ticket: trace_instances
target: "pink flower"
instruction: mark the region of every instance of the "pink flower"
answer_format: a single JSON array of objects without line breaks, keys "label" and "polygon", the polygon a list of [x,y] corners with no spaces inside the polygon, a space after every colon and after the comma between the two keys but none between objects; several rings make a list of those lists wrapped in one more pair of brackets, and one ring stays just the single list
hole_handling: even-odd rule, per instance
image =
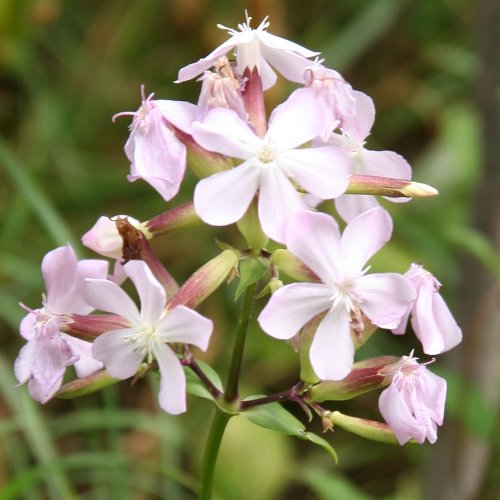
[{"label": "pink flower", "polygon": [[325,114],[312,94],[292,95],[286,102],[276,108],[270,117],[268,130],[263,139],[255,134],[246,123],[239,118],[234,111],[220,108],[212,110],[203,122],[192,124],[193,136],[198,143],[206,149],[244,160],[239,166],[213,175],[200,181],[196,187],[194,195],[194,206],[199,217],[209,224],[219,226],[231,224],[239,220],[244,214],[255,195],[259,192],[258,213],[264,232],[270,237],[280,242],[284,241],[286,224],[291,214],[307,208],[293,183],[323,199],[333,198],[344,192],[348,183],[348,157],[341,151],[333,147],[299,148],[318,135],[324,126]]},{"label": "pink flower", "polygon": [[320,279],[322,283],[296,283],[284,286],[274,293],[258,319],[263,331],[276,338],[291,339],[310,320],[321,313],[326,313],[318,327],[310,349],[310,362],[319,379],[340,380],[350,372],[353,364],[354,347],[351,335],[351,317],[358,323],[363,312],[375,325],[384,328],[394,328],[408,309],[409,305],[415,298],[415,292],[407,279],[397,273],[366,274],[369,268],[364,267],[368,259],[389,240],[392,230],[392,222],[387,212],[377,207],[353,219],[347,226],[342,236],[334,219],[325,214],[310,212],[300,212],[291,219],[287,228],[286,241],[289,250],[313,271]]},{"label": "pink flower", "polygon": [[[342,134],[333,133],[330,137],[329,144],[337,146],[350,154],[352,165],[352,175],[365,175],[389,177],[407,180],[411,180],[411,167],[403,157],[396,153],[389,151],[371,151],[364,148],[366,138],[369,134],[375,119],[375,110],[372,99],[364,93],[357,91],[352,91],[356,100],[355,113],[352,117],[347,114],[343,116]],[[353,218],[363,212],[378,205],[376,198],[370,195],[351,195],[347,194],[336,199],[335,203],[337,210],[343,219],[348,222]],[[408,201],[408,198],[386,198],[391,201],[396,202]]]},{"label": "pink flower", "polygon": [[403,334],[406,329],[408,318],[411,312],[412,317],[411,321],[414,332],[422,344],[424,352],[431,355],[439,354],[449,350],[461,342],[462,338],[462,332],[439,292],[441,285],[437,279],[420,265],[413,263],[405,275],[414,287],[417,293],[416,300],[397,328],[392,331],[396,334]]},{"label": "pink flower", "polygon": [[97,309],[119,315],[129,322],[130,327],[109,331],[99,336],[93,343],[92,352],[95,358],[103,362],[108,372],[115,378],[124,379],[131,377],[135,374],[144,358],[150,363],[155,358],[159,366],[161,377],[159,400],[161,408],[174,415],[186,411],[185,376],[180,361],[167,343],[191,343],[206,351],[212,330],[212,322],[185,306],[178,306],[171,310],[165,310],[166,300],[165,290],[156,279],[143,261],[131,261],[124,265],[125,271],[136,287],[141,303],[140,311],[126,293],[114,283],[106,280],[87,280],[85,294],[86,300]]},{"label": "pink flower", "polygon": [[178,83],[193,79],[215,64],[219,58],[224,57],[230,50],[235,49],[237,65],[236,71],[242,76],[246,68],[252,69],[256,67],[261,77],[264,91],[273,86],[276,80],[276,75],[270,66],[272,66],[287,79],[294,82],[302,83],[305,68],[312,62],[306,58],[317,56],[318,52],[311,51],[293,42],[266,32],[269,25],[266,17],[256,29],[249,28],[251,19],[247,14],[246,22],[238,25],[239,31],[220,25],[218,27],[227,31],[232,36],[206,57],[181,69],[178,76]]},{"label": "pink flower", "polygon": [[411,353],[409,357],[405,356],[397,363],[388,367],[393,376],[390,386],[381,393],[379,400],[379,409],[386,422],[391,426],[401,446],[412,438],[422,444],[426,439],[433,444],[437,439],[437,429],[443,422],[447,385],[445,380],[429,371],[425,366],[418,363]]},{"label": "pink flower", "polygon": [[15,363],[15,374],[21,384],[27,382],[29,391],[33,398],[43,403],[49,400],[60,387],[66,367],[74,364],[78,376],[83,378],[100,369],[103,365],[93,358],[90,351],[91,343],[74,338],[60,331],[60,325],[66,321],[66,316],[70,314],[88,315],[93,308],[84,301],[82,294],[85,278],[106,278],[108,263],[101,260],[78,260],[71,246],[67,245],[49,252],[42,261],[42,271],[44,276],[47,292],[42,308],[30,312],[22,321],[20,327],[21,335],[29,341],[22,349]]},{"label": "pink flower", "polygon": [[186,147],[175,135],[172,126],[189,133],[190,124],[195,118],[196,108],[192,103],[172,101],[152,100],[153,93],[146,98],[144,92],[144,86],[142,86],[142,104],[137,112],[122,112],[115,115],[112,120],[119,116],[132,115],[133,119],[130,136],[125,145],[125,152],[131,164],[131,170],[128,176],[128,181],[134,181],[141,178],[147,182],[167,201],[171,199],[177,194],[184,175],[186,164]]}]

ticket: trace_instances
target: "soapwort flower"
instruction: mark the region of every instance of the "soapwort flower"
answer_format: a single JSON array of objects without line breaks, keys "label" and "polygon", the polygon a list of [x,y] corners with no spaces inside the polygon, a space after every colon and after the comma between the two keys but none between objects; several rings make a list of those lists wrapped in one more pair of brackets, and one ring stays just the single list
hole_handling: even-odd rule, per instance
[{"label": "soapwort flower", "polygon": [[189,134],[190,123],[196,118],[196,106],[190,103],[181,101],[153,100],[154,93],[146,97],[143,86],[141,87],[142,103],[136,112],[121,112],[114,115],[113,120],[121,116],[134,116],[130,129],[131,133],[125,145],[125,152],[131,164],[131,169],[127,179],[132,182],[140,178],[146,181],[167,201],[173,198],[177,193],[183,178],[186,166],[186,147],[176,136],[173,128],[175,127]]},{"label": "soapwort flower", "polygon": [[441,426],[443,422],[447,385],[446,380],[434,374],[423,364],[419,364],[411,353],[410,356],[403,356],[399,362],[388,366],[385,370],[385,375],[392,375],[391,385],[381,393],[379,400],[379,409],[386,422],[390,425],[400,444],[402,445],[412,438],[421,444],[427,439],[431,444],[437,440],[437,426]]},{"label": "soapwort flower", "polygon": [[97,309],[118,315],[128,321],[129,327],[105,332],[96,339],[92,346],[92,353],[95,358],[102,361],[110,375],[119,379],[124,379],[134,376],[144,358],[149,364],[156,358],[161,376],[159,398],[160,406],[169,413],[176,414],[186,411],[185,376],[180,361],[168,343],[191,343],[205,351],[212,331],[212,322],[191,309],[181,305],[171,309],[166,308],[166,294],[164,289],[156,279],[143,261],[130,261],[124,265],[125,272],[135,285],[141,302],[140,312],[130,297],[116,284],[107,280],[87,280],[85,291],[86,301]]},{"label": "soapwort flower", "polygon": [[396,334],[403,334],[406,329],[408,318],[411,312],[411,324],[416,335],[422,344],[424,352],[431,355],[439,354],[451,349],[462,341],[462,332],[445,302],[439,293],[441,285],[437,279],[421,265],[413,263],[404,275],[414,287],[417,293],[416,299],[411,309],[405,316],[398,327],[392,330]]},{"label": "soapwort flower", "polygon": [[92,357],[90,343],[70,336],[60,331],[60,327],[65,324],[70,314],[87,315],[94,309],[83,300],[83,289],[86,278],[106,278],[109,264],[101,260],[78,260],[70,244],[50,251],[42,260],[42,270],[47,292],[43,299],[43,307],[31,311],[21,322],[20,333],[27,340],[27,344],[22,348],[15,363],[15,374],[21,384],[27,382],[29,391],[33,398],[43,403],[49,400],[61,386],[64,373],[68,366],[74,365],[78,377],[83,378],[100,369],[103,365]]},{"label": "soapwort flower", "polygon": [[263,231],[270,237],[280,242],[284,241],[286,223],[292,214],[307,207],[293,183],[323,199],[331,199],[343,193],[347,187],[349,174],[349,159],[345,153],[333,147],[298,148],[320,134],[325,122],[325,112],[311,94],[292,94],[289,99],[274,110],[270,118],[267,133],[261,138],[232,110],[219,108],[210,111],[203,122],[193,123],[192,130],[194,139],[206,149],[244,160],[241,164],[232,169],[215,174],[200,181],[196,187],[194,197],[195,210],[201,219],[212,225],[226,225],[236,222],[243,216],[258,191],[258,212]]},{"label": "soapwort flower", "polygon": [[193,79],[215,64],[218,60],[234,48],[237,62],[236,71],[242,76],[246,68],[250,70],[256,67],[262,80],[263,88],[265,90],[273,86],[277,78],[271,66],[273,67],[287,79],[294,82],[302,83],[305,67],[312,62],[307,58],[313,57],[319,54],[290,41],[267,32],[269,25],[267,16],[255,30],[250,27],[251,17],[246,16],[246,22],[238,25],[239,31],[218,24],[218,28],[226,30],[231,37],[207,56],[181,69],[178,75],[177,83]]},{"label": "soapwort flower", "polygon": [[324,380],[340,380],[350,372],[353,364],[354,348],[351,332],[351,318],[356,323],[362,321],[362,312],[374,324],[383,328],[395,328],[415,298],[415,291],[406,278],[396,273],[366,274],[369,268],[364,267],[368,259],[389,240],[392,230],[392,221],[386,211],[377,207],[351,220],[341,236],[335,219],[325,214],[304,211],[292,217],[287,227],[286,242],[288,249],[314,272],[320,278],[321,283],[293,283],[277,290],[272,296],[258,319],[263,331],[276,338],[291,339],[309,320],[322,313],[326,313],[316,331],[310,350],[310,362],[317,376]]}]

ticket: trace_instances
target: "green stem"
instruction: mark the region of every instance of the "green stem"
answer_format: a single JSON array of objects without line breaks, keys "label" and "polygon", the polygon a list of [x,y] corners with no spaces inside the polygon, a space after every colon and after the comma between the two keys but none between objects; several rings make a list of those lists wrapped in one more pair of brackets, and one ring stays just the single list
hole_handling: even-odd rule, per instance
[{"label": "green stem", "polygon": [[235,401],[238,397],[238,392],[239,378],[247,332],[250,319],[252,313],[255,294],[257,283],[252,283],[245,291],[241,307],[241,311],[238,323],[231,362],[228,377],[225,394],[224,401],[231,403]]},{"label": "green stem", "polygon": [[225,413],[217,408],[212,422],[207,441],[202,464],[201,479],[198,500],[210,500],[212,495],[212,489],[215,469],[218,453],[224,432],[227,424],[232,415]]},{"label": "green stem", "polygon": [[[239,378],[248,326],[252,312],[256,288],[256,282],[245,290],[236,332],[236,337],[233,350],[224,399],[228,403],[234,403],[238,398],[238,392]],[[227,424],[232,415],[217,408],[211,426],[207,440],[202,464],[200,488],[198,498],[200,500],[211,500],[213,482],[218,453],[224,432]]]}]

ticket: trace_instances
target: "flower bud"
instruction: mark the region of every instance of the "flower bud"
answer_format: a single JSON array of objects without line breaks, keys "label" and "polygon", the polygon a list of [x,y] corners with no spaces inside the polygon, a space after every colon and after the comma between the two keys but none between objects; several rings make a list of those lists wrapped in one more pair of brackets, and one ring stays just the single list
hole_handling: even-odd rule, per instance
[{"label": "flower bud", "polygon": [[186,203],[156,216],[150,219],[139,226],[139,230],[145,231],[153,237],[163,234],[168,234],[177,230],[180,229],[192,227],[201,224],[202,222],[195,212],[194,207],[192,203]]},{"label": "flower bud", "polygon": [[71,399],[95,392],[108,386],[122,381],[113,377],[105,370],[101,370],[85,378],[77,379],[63,385],[54,396],[63,399]]},{"label": "flower bud", "polygon": [[[329,416],[330,419],[333,424],[347,431],[369,440],[392,444],[399,444],[397,439],[390,427],[386,424],[378,422],[346,415],[334,410]],[[414,444],[416,440],[410,440],[409,442]]]},{"label": "flower bud", "polygon": [[167,304],[167,309],[172,309],[180,304],[193,309],[202,302],[218,288],[231,273],[237,264],[239,257],[238,253],[233,250],[223,250],[223,252],[200,268],[191,276]]},{"label": "flower bud", "polygon": [[129,322],[123,317],[111,314],[87,315],[81,315],[73,314],[65,317],[59,324],[60,330],[74,337],[84,340],[91,341],[103,333],[112,330],[122,329],[128,326]]},{"label": "flower bud", "polygon": [[384,177],[361,175],[351,175],[346,194],[354,194],[377,195],[392,197],[426,197],[435,196],[439,194],[437,190],[431,186],[424,184],[400,179]]},{"label": "flower bud", "polygon": [[311,391],[311,397],[314,401],[319,402],[330,400],[347,400],[369,391],[388,386],[392,378],[383,373],[383,369],[399,360],[399,358],[392,356],[382,356],[362,361],[354,364],[353,369],[344,379],[336,381],[322,381],[313,387]]}]

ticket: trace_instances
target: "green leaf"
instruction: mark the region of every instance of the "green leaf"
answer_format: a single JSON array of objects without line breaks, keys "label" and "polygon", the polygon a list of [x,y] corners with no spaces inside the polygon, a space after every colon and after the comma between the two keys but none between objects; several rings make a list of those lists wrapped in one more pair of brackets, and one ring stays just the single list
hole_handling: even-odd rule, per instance
[{"label": "green leaf", "polygon": [[[207,399],[214,400],[212,395],[203,383],[189,367],[183,366],[186,377],[186,388],[188,393]],[[201,361],[197,360],[196,362],[210,381],[223,393],[223,384],[217,372],[209,365]]]},{"label": "green leaf", "polygon": [[[325,449],[333,459],[335,463],[338,463],[338,458],[336,453],[332,446],[324,439],[313,433],[305,431],[305,426],[295,417],[278,403],[272,403],[250,408],[241,414],[256,425],[270,429],[285,434],[294,436],[300,439],[306,440],[318,445]],[[246,400],[255,399],[263,396],[254,396],[250,398]]]},{"label": "green leaf", "polygon": [[[272,403],[250,408],[241,414],[255,424],[284,434],[293,435],[301,438],[305,431],[305,427],[301,422],[278,403]],[[255,397],[245,399],[247,400],[256,399],[263,396],[253,396]]]},{"label": "green leaf", "polygon": [[336,465],[338,462],[338,458],[337,454],[334,449],[325,439],[321,437],[316,434],[309,432],[304,432],[303,435],[303,439],[310,441],[320,446],[326,450],[330,454]]},{"label": "green leaf", "polygon": [[258,281],[267,271],[267,267],[260,259],[256,258],[247,258],[240,263],[239,271],[240,273],[240,280],[237,289],[235,293],[235,300],[237,300],[247,287]]}]

